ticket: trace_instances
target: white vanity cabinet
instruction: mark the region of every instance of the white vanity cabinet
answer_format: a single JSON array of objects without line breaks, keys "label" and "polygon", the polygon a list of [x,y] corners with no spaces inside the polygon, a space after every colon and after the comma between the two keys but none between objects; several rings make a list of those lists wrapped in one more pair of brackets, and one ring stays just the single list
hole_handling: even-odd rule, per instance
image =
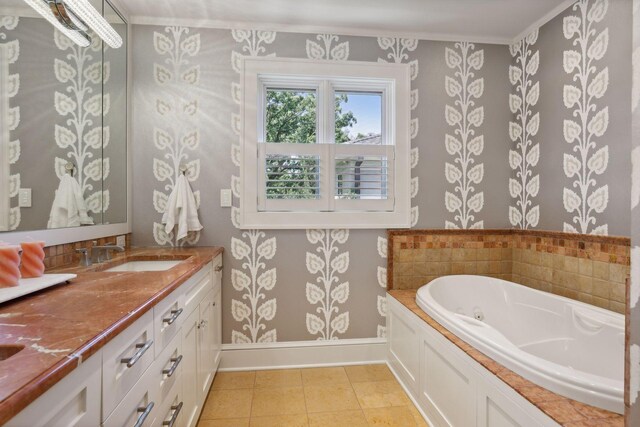
[{"label": "white vanity cabinet", "polygon": [[167,426],[172,427],[195,426],[219,364],[221,345],[221,313],[220,309],[222,256],[218,255],[215,259],[114,338],[99,351],[6,424],[11,427],[58,426],[95,427],[101,425],[105,427],[138,426]]}]

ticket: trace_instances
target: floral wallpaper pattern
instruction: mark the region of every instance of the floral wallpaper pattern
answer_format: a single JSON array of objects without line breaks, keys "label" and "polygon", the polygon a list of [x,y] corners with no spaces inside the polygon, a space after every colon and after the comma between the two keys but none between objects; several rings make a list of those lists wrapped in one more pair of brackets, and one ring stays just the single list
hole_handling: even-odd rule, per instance
[{"label": "floral wallpaper pattern", "polygon": [[570,222],[564,222],[564,232],[608,235],[608,224],[598,224],[598,216],[607,209],[609,201],[609,187],[598,183],[599,176],[603,175],[607,169],[609,161],[609,147],[599,143],[609,127],[609,109],[598,102],[606,93],[609,85],[609,67],[600,63],[606,55],[609,43],[609,28],[602,29],[597,26],[605,17],[609,4],[609,0],[579,0],[571,8],[576,13],[563,18],[563,36],[571,42],[572,49],[564,50],[563,63],[564,71],[571,76],[572,84],[565,84],[563,92],[564,106],[571,111],[571,118],[565,119],[563,128],[565,141],[571,146],[571,152],[564,154],[563,166],[566,177],[572,180],[571,186],[563,189],[564,210],[573,215]]},{"label": "floral wallpaper pattern", "polygon": [[445,145],[448,154],[453,157],[453,163],[445,162],[445,175],[449,184],[453,185],[453,191],[445,191],[445,204],[447,211],[453,214],[453,221],[449,220],[445,221],[445,228],[450,229],[472,229],[485,228],[482,220],[476,221],[476,214],[480,213],[484,205],[484,193],[476,190],[476,186],[480,185],[484,177],[484,164],[477,162],[484,149],[484,138],[482,134],[475,135],[484,122],[484,106],[476,106],[484,92],[484,78],[475,78],[476,72],[481,70],[484,64],[484,51],[476,48],[474,44],[466,42],[455,43],[454,48],[446,48],[445,59],[447,66],[454,71],[452,76],[445,76],[445,88],[448,96],[454,100],[452,104],[445,105],[445,118],[448,125],[453,129],[453,133],[448,133],[445,138]]},{"label": "floral wallpaper pattern", "polygon": [[540,190],[540,178],[534,169],[540,160],[540,144],[533,141],[538,132],[540,123],[540,113],[533,111],[539,99],[540,91],[539,81],[533,81],[539,67],[539,50],[532,50],[539,36],[537,29],[518,42],[510,46],[510,54],[515,58],[516,64],[509,67],[509,81],[515,88],[515,93],[509,94],[509,105],[511,113],[515,115],[515,121],[511,121],[509,125],[509,134],[511,141],[516,143],[516,149],[509,152],[509,164],[516,177],[509,180],[509,194],[515,201],[515,206],[509,206],[509,219],[512,226],[523,229],[537,227],[540,217],[540,208],[534,201]]},{"label": "floral wallpaper pattern", "polygon": [[21,223],[20,207],[16,206],[11,207],[11,200],[17,197],[19,192],[21,179],[20,173],[10,174],[10,167],[18,162],[20,155],[20,140],[11,140],[11,132],[16,130],[20,122],[20,106],[11,107],[11,99],[17,95],[20,88],[20,74],[11,74],[10,65],[16,62],[20,54],[20,44],[18,39],[5,42],[8,32],[16,29],[19,23],[19,18],[14,16],[0,16],[0,149],[6,148],[8,155],[7,163],[5,167],[9,176],[8,200],[9,204],[8,216],[3,227],[9,230],[15,230]]},{"label": "floral wallpaper pattern", "polygon": [[109,144],[109,126],[102,126],[102,118],[108,114],[110,109],[110,93],[102,94],[101,85],[110,79],[110,61],[102,62],[102,41],[97,37],[93,37],[90,47],[84,48],[77,45],[57,30],[54,30],[54,40],[58,49],[65,54],[64,59],[54,59],[54,73],[57,81],[66,85],[64,92],[56,91],[54,97],[54,103],[57,113],[66,119],[65,125],[55,125],[54,138],[58,147],[65,151],[65,157],[56,157],[54,166],[57,177],[61,179],[66,172],[64,167],[69,161],[75,165],[74,176],[78,181],[84,194],[87,211],[100,214],[108,210],[110,201],[110,191],[102,189],[102,182],[108,178],[110,171],[110,158],[102,156],[102,149]]},{"label": "floral wallpaper pattern", "polygon": [[[158,116],[162,124],[155,127],[153,131],[153,143],[157,151],[153,160],[153,175],[158,182],[164,184],[160,190],[153,190],[153,206],[160,216],[165,212],[169,196],[175,185],[181,172],[181,165],[186,168],[185,175],[190,183],[197,181],[200,175],[200,159],[194,158],[191,153],[200,146],[200,132],[198,127],[200,110],[198,97],[190,89],[196,88],[200,82],[200,65],[191,63],[199,54],[201,46],[200,34],[185,27],[168,26],[163,32],[155,31],[153,38],[154,51],[163,58],[162,63],[154,63],[154,82],[160,89],[155,100],[154,114]],[[188,244],[195,245],[199,240],[200,232],[191,232],[179,242],[175,241],[173,232],[166,234],[164,225],[159,222],[154,222],[153,227],[154,240],[158,245],[181,246]],[[194,191],[196,205],[200,206],[200,191]]]},{"label": "floral wallpaper pattern", "polygon": [[[233,319],[242,325],[240,331],[233,327],[231,339],[233,344],[277,342],[277,332],[275,328],[269,329],[266,322],[273,321],[277,313],[277,302],[275,298],[268,298],[268,292],[273,290],[277,283],[277,268],[267,268],[266,261],[270,260],[276,255],[277,241],[275,237],[267,237],[267,233],[259,230],[251,230],[240,233],[241,238],[233,237],[231,242],[232,254],[235,259],[241,262],[241,269],[233,268],[231,274],[233,289],[241,293],[240,300],[233,298],[231,308]],[[239,75],[241,71],[241,56],[260,56],[266,53],[267,46],[273,43],[276,37],[276,32],[250,30],[232,30],[233,40],[240,45],[240,50],[232,50],[232,68]],[[231,157],[235,166],[240,167],[241,122],[239,112],[232,114],[232,127],[236,139],[232,145]],[[239,83],[232,82],[232,97],[239,111],[241,100],[241,87]],[[231,178],[231,189],[236,198],[240,198],[240,177],[234,174]],[[239,210],[236,206],[231,209],[232,221],[235,228],[240,229],[238,218]]]}]

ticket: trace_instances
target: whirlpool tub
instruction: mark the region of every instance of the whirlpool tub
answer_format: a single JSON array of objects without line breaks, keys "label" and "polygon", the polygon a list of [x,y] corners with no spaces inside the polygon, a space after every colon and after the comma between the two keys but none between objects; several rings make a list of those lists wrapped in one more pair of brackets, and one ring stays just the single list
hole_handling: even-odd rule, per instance
[{"label": "whirlpool tub", "polygon": [[619,413],[624,413],[623,393],[624,384],[624,316],[610,311],[507,281],[480,276],[457,275],[437,278],[417,291],[416,302],[427,314],[460,338],[501,364],[531,381],[556,393],[584,403]]}]

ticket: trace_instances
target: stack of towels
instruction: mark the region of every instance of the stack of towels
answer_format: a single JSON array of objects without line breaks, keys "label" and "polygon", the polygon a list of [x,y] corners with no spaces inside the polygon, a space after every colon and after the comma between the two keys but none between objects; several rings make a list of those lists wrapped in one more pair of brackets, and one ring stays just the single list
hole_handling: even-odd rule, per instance
[{"label": "stack of towels", "polygon": [[51,228],[76,227],[82,225],[93,225],[94,223],[92,218],[88,216],[83,193],[77,180],[69,174],[65,174],[61,179],[58,189],[56,191],[47,227]]},{"label": "stack of towels", "polygon": [[180,174],[167,202],[167,207],[162,219],[162,223],[165,224],[165,232],[169,235],[177,225],[176,241],[186,238],[188,233],[194,231],[200,231],[203,227],[198,219],[197,208],[195,198],[191,188],[184,174]]}]

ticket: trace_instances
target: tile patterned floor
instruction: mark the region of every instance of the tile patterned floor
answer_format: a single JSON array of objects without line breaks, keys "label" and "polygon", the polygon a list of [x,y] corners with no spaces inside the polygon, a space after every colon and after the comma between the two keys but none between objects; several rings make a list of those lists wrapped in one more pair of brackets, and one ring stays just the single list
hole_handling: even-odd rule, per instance
[{"label": "tile patterned floor", "polygon": [[299,426],[322,427],[364,427],[369,426],[428,427],[428,426],[385,364],[357,366],[240,372],[219,372],[216,376],[197,427],[295,427]]}]

